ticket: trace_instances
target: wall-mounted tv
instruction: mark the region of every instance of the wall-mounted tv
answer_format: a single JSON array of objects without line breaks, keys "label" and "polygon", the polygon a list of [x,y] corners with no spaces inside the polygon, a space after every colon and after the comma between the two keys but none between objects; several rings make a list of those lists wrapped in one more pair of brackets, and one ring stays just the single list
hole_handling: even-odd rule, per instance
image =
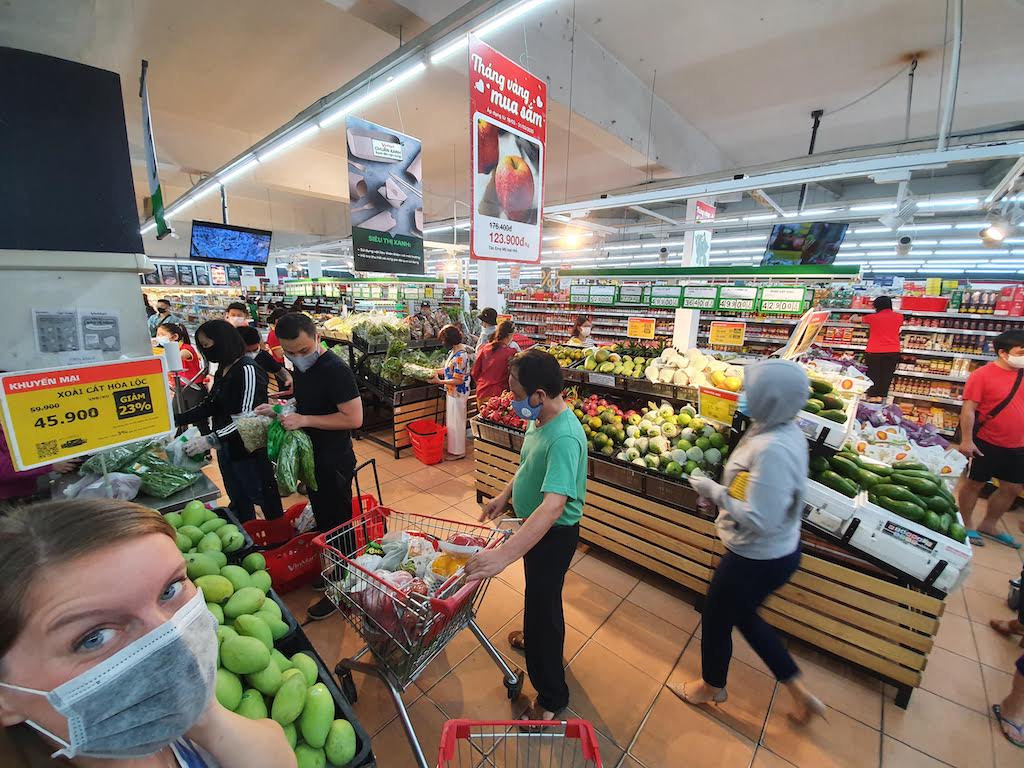
[{"label": "wall-mounted tv", "polygon": [[269,256],[272,235],[271,231],[193,220],[191,234],[190,258],[196,260],[257,266],[265,266]]},{"label": "wall-mounted tv", "polygon": [[769,238],[767,248],[761,262],[761,266],[825,265],[833,263],[849,226],[845,223],[802,222],[775,224]]}]

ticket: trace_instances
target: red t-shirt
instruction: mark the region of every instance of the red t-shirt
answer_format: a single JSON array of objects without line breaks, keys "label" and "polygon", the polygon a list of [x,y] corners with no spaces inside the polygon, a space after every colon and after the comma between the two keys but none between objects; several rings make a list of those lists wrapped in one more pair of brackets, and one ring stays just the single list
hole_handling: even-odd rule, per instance
[{"label": "red t-shirt", "polygon": [[275,348],[280,347],[280,343],[273,328],[271,328],[268,334],[266,342],[272,356],[280,363],[284,362],[283,354],[274,352]]},{"label": "red t-shirt", "polygon": [[[984,421],[986,415],[1007,397],[1014,383],[1019,371],[1004,369],[993,361],[972,372],[964,388],[963,400],[977,402],[976,421]],[[1024,447],[1024,381],[1011,402],[993,419],[983,424],[977,435],[981,440],[1001,447],[1012,448]]]},{"label": "red t-shirt", "polygon": [[862,319],[869,327],[868,341],[866,351],[872,353],[887,353],[900,352],[900,330],[904,319],[903,315],[890,310],[883,310],[878,312],[864,315]]},{"label": "red t-shirt", "polygon": [[508,388],[509,361],[518,353],[505,344],[487,343],[477,354],[472,370],[471,375],[477,386],[477,404],[483,404],[491,397],[501,395],[504,390]]}]

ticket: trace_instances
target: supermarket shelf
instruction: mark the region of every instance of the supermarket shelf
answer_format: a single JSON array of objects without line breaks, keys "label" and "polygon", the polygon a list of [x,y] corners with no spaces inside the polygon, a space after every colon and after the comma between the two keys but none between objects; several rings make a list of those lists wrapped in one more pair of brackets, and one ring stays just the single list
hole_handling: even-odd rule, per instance
[{"label": "supermarket shelf", "polygon": [[814,344],[841,349],[856,350],[863,351],[866,349],[866,345],[845,344],[815,340]]},{"label": "supermarket shelf", "polygon": [[962,383],[967,381],[967,377],[958,377],[942,374],[933,374],[918,372],[908,372],[897,369],[894,375],[925,379],[929,379],[956,382]]},{"label": "supermarket shelf", "polygon": [[914,326],[903,326],[900,332],[924,332],[982,336],[993,337],[1000,335],[1003,332],[997,331],[990,331],[950,328],[946,327]]},{"label": "supermarket shelf", "polygon": [[936,357],[953,358],[951,359],[961,358],[984,361],[990,361],[993,355],[981,355],[941,351],[937,350],[911,349],[903,348],[901,354],[909,354]]},{"label": "supermarket shelf", "polygon": [[945,404],[957,406],[962,406],[962,400],[937,396],[904,393],[894,392],[890,392],[889,397],[893,399],[898,398],[920,400],[928,402]]},{"label": "supermarket shelf", "polygon": [[721,321],[732,322],[759,323],[777,325],[795,325],[800,321],[783,319],[779,320],[775,320],[767,318],[749,318],[736,315],[727,316],[715,315],[708,315],[702,313],[700,317],[700,321]]},{"label": "supermarket shelf", "polygon": [[[936,312],[900,309],[900,312],[911,316],[953,318],[970,319],[998,319],[1004,321],[1024,322],[1024,317],[1017,317],[998,315],[990,313],[955,312]],[[876,311],[872,308],[831,308],[837,311],[860,313],[871,313]]]}]

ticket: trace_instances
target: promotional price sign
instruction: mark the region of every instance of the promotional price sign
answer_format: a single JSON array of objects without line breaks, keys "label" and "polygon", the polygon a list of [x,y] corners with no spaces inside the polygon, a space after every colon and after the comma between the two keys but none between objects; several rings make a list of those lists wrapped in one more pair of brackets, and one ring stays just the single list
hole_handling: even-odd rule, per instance
[{"label": "promotional price sign", "polygon": [[0,402],[3,408],[4,429],[15,466],[22,471],[171,432],[174,426],[164,361],[159,356],[124,361],[104,362],[75,367],[0,374]]},{"label": "promotional price sign", "polygon": [[731,424],[738,405],[738,393],[703,386],[699,388],[698,408],[700,415],[706,419],[727,425]]},{"label": "promotional price sign", "polygon": [[656,320],[653,318],[629,317],[627,323],[627,337],[639,339],[654,339],[655,335]]},{"label": "promotional price sign", "polygon": [[753,311],[755,308],[758,291],[757,287],[739,286],[720,286],[719,291],[718,309],[728,309],[736,311]]},{"label": "promotional price sign", "polygon": [[619,287],[617,302],[619,304],[631,304],[635,305],[644,303],[644,286],[638,285],[623,285]]},{"label": "promotional price sign", "polygon": [[831,313],[827,310],[811,310],[804,314],[796,326],[787,344],[780,355],[783,359],[794,360],[808,350],[828,320]]},{"label": "promotional price sign", "polygon": [[541,213],[543,205],[547,94],[545,82],[471,35],[469,53],[473,205],[471,232],[471,256],[475,259],[527,263],[539,263],[542,237]]},{"label": "promotional price sign", "polygon": [[709,332],[709,343],[713,345],[742,346],[745,338],[745,330],[746,324],[742,322],[711,322]]},{"label": "promotional price sign", "polygon": [[717,306],[718,294],[718,288],[715,286],[702,286],[688,285],[683,288],[681,307],[689,309],[713,309]]},{"label": "promotional price sign", "polygon": [[767,314],[782,314],[799,315],[804,311],[805,305],[806,290],[801,287],[766,287],[761,289],[760,302],[760,311]]}]

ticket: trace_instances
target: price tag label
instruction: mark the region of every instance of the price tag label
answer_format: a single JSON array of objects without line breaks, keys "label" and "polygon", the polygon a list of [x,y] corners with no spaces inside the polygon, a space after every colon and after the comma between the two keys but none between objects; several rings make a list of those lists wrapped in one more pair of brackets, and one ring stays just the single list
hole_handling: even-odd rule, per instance
[{"label": "price tag label", "polygon": [[758,291],[756,287],[742,286],[723,286],[719,287],[718,309],[729,309],[735,311],[753,311],[755,307]]},{"label": "price tag label", "polygon": [[497,314],[497,323],[500,324],[505,321],[512,321],[514,317],[510,314]]},{"label": "price tag label", "polygon": [[616,384],[615,376],[611,374],[591,373],[588,374],[588,380],[590,384],[608,387],[614,387]]},{"label": "price tag label", "polygon": [[739,394],[710,387],[699,387],[698,409],[701,416],[706,419],[726,425],[731,425],[734,414],[737,409]]},{"label": "price tag label", "polygon": [[680,302],[683,290],[681,286],[653,286],[650,288],[649,301],[651,307],[663,307],[676,308],[680,306]]},{"label": "price tag label", "polygon": [[714,309],[717,305],[719,290],[717,286],[686,286],[683,290],[681,307],[689,309]]},{"label": "price tag label", "polygon": [[653,318],[629,317],[627,324],[627,337],[639,339],[655,339],[656,320]]},{"label": "price tag label", "polygon": [[574,304],[588,304],[590,301],[590,286],[575,284],[570,286],[570,290],[569,303]]},{"label": "price tag label", "polygon": [[624,285],[619,287],[618,298],[618,303],[623,304],[643,304],[643,290],[644,286],[638,285]]},{"label": "price tag label", "polygon": [[596,305],[609,306],[614,305],[616,296],[616,286],[612,285],[594,285],[590,287],[590,303]]},{"label": "price tag label", "polygon": [[16,468],[24,470],[57,462],[150,437],[168,434],[174,428],[164,358],[151,357],[125,361],[103,362],[75,367],[11,373],[0,376],[0,403],[3,407],[4,429]]},{"label": "price tag label", "polygon": [[765,313],[798,315],[804,313],[806,289],[799,287],[767,287],[761,289],[760,310]]},{"label": "price tag label", "polygon": [[711,322],[709,332],[709,344],[714,345],[742,346],[744,342],[746,324],[742,322]]}]

